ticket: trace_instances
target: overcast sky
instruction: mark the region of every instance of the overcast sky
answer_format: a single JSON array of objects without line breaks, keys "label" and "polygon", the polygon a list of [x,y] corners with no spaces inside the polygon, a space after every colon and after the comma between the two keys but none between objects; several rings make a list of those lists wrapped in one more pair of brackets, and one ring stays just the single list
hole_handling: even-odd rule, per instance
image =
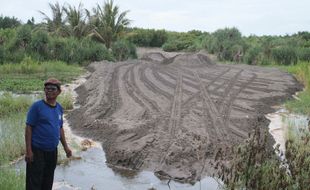
[{"label": "overcast sky", "polygon": [[[195,29],[210,32],[227,27],[235,27],[239,29],[243,35],[248,35],[252,34],[259,35],[279,35],[292,34],[301,31],[310,31],[310,0],[151,0],[113,0],[119,6],[121,11],[129,10],[128,18],[132,20],[131,26],[146,28],[165,29],[171,31],[187,31]],[[49,2],[55,4],[56,0],[0,0],[0,15],[7,16],[14,16],[25,22],[33,16],[36,22],[40,22],[43,17],[38,11],[42,11],[50,15]],[[81,1],[85,8],[91,10],[98,3],[102,5],[105,0],[58,0],[61,5],[65,3],[77,6]]]}]

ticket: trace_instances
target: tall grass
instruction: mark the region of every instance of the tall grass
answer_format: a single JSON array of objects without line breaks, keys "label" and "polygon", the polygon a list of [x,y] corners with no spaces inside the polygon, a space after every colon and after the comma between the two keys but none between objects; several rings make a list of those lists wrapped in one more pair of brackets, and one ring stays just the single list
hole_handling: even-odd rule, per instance
[{"label": "tall grass", "polygon": [[1,119],[0,126],[0,153],[1,151],[0,158],[0,165],[2,165],[19,157],[25,153],[24,139],[25,119],[26,112],[20,112],[18,113],[13,115],[7,118],[5,118]]},{"label": "tall grass", "polygon": [[12,93],[11,93],[5,92],[7,93],[3,93],[0,98],[0,119],[3,118],[4,118],[17,113],[24,113],[28,109],[31,104],[31,99],[23,96],[15,97],[13,97]]},{"label": "tall grass", "polygon": [[23,172],[18,172],[11,168],[0,168],[0,186],[1,190],[21,190],[25,189],[25,173]]},{"label": "tall grass", "polygon": [[310,115],[310,67],[310,63],[308,62],[300,62],[296,65],[286,67],[286,70],[294,75],[297,79],[299,81],[305,86],[305,90],[298,95],[299,100],[294,100],[290,101],[285,104],[288,110],[297,113]]}]

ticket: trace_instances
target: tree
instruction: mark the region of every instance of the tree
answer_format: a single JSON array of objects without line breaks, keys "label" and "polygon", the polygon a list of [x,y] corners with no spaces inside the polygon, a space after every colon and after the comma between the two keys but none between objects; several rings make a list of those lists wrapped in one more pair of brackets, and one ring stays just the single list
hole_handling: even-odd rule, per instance
[{"label": "tree", "polygon": [[77,8],[73,6],[73,7],[69,5],[67,8],[64,8],[64,12],[66,13],[66,19],[69,25],[68,24],[68,28],[67,32],[68,32],[70,36],[73,36],[80,39],[81,38],[85,36],[90,33],[90,28],[88,24],[87,26],[86,20],[88,16],[89,18],[89,12],[87,9],[83,9],[83,4],[82,6],[81,2]]},{"label": "tree", "polygon": [[119,12],[119,8],[118,5],[114,6],[113,1],[114,0],[107,0],[106,2],[105,0],[103,7],[100,7],[99,3],[97,6],[93,11],[94,11],[94,15],[91,19],[91,23],[95,26],[92,32],[92,36],[99,41],[105,44],[107,48],[111,47],[112,42],[116,41],[121,35],[124,30],[124,28],[130,24],[130,20],[126,18],[126,16],[129,11]]},{"label": "tree", "polygon": [[17,18],[13,17],[12,18],[5,16],[6,17],[0,16],[0,28],[4,28],[2,29],[9,28],[14,28],[22,24],[20,22]]},{"label": "tree", "polygon": [[44,16],[44,20],[47,22],[42,24],[43,28],[50,33],[55,35],[66,36],[65,25],[64,13],[64,9],[62,5],[61,7],[58,2],[54,5],[50,3],[49,2],[49,6],[52,12],[52,16],[51,18],[47,16],[48,15],[41,11],[38,11]]}]

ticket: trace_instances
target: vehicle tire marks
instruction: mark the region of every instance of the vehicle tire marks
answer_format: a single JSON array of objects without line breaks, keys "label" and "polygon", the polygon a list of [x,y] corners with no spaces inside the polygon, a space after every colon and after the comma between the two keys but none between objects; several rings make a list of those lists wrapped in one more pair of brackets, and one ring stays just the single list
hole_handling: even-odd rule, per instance
[{"label": "vehicle tire marks", "polygon": [[157,171],[162,169],[163,165],[164,165],[168,155],[169,155],[169,150],[174,143],[177,139],[176,134],[178,130],[177,128],[180,127],[181,123],[181,119],[182,101],[182,97],[183,93],[182,91],[183,87],[182,82],[183,80],[182,75],[183,74],[179,73],[178,74],[177,84],[174,93],[174,98],[172,103],[169,122],[168,126],[169,138],[170,138],[169,141],[168,145],[165,151],[163,152],[164,154],[161,158],[160,162],[159,163],[159,168],[156,169]]},{"label": "vehicle tire marks", "polygon": [[225,131],[225,126],[221,116],[218,110],[214,104],[205,86],[201,80],[197,71],[194,71],[193,73],[196,78],[196,79],[200,85],[200,93],[203,99],[206,110],[211,119],[212,125],[216,132],[217,136],[217,138],[221,141],[222,141],[226,142],[227,138],[227,135]]},{"label": "vehicle tire marks", "polygon": [[140,80],[144,83],[147,88],[153,92],[153,93],[162,95],[163,96],[169,100],[170,102],[173,98],[173,96],[174,95],[170,94],[157,86],[150,80],[148,78],[146,75],[146,69],[150,68],[146,66],[142,66],[144,67],[139,68],[139,73],[141,73],[141,77]]},{"label": "vehicle tire marks", "polygon": [[[244,82],[241,86],[237,91],[231,91],[233,90],[229,91],[232,92],[229,96],[225,96],[230,98],[226,101],[228,103],[223,103],[221,109],[220,107],[220,112],[223,116],[224,125],[227,126],[229,122],[230,116],[232,110],[232,106],[234,102],[237,98],[239,94],[251,84],[254,82],[258,75],[254,74],[253,75],[248,81]],[[247,135],[247,133],[231,125],[228,127],[230,128],[242,135],[244,137],[248,136]]]},{"label": "vehicle tire marks", "polygon": [[108,117],[109,117],[118,109],[119,109],[122,104],[122,100],[120,96],[119,87],[118,82],[119,84],[119,70],[120,68],[128,65],[129,64],[125,64],[115,67],[111,77],[110,84],[111,84],[108,90],[108,99],[107,103],[108,105],[106,109],[97,117],[101,119]]}]

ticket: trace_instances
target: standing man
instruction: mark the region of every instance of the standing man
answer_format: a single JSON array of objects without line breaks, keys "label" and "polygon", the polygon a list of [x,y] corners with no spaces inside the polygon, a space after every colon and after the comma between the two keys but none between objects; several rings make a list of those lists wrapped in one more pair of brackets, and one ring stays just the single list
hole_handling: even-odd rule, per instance
[{"label": "standing man", "polygon": [[57,162],[57,148],[60,139],[67,157],[71,157],[72,153],[66,142],[63,126],[63,110],[60,104],[56,102],[57,97],[61,92],[61,82],[53,77],[44,82],[45,99],[35,102],[30,108],[27,115],[25,134],[26,154],[25,159],[27,163],[26,170],[26,190],[51,190],[53,185],[54,176],[54,172]]}]

